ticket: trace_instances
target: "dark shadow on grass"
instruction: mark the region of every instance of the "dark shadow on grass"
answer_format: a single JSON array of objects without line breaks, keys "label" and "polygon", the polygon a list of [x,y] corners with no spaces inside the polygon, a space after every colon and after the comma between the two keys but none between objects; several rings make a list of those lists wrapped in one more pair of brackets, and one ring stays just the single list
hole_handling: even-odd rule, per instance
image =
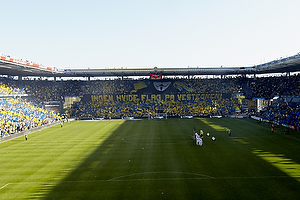
[{"label": "dark shadow on grass", "polygon": [[[298,197],[298,191],[300,184],[294,179],[288,177],[279,170],[273,169],[278,172],[278,177],[262,178],[252,176],[246,177],[222,177],[209,173],[221,170],[233,170],[225,168],[228,166],[238,167],[240,164],[228,163],[223,164],[218,156],[213,153],[213,145],[216,145],[216,151],[218,151],[218,143],[207,142],[208,148],[197,147],[193,144],[194,142],[191,138],[192,127],[199,128],[199,120],[177,120],[167,120],[168,126],[161,121],[149,121],[147,120],[138,122],[126,121],[111,134],[95,151],[82,161],[80,165],[59,183],[45,183],[37,193],[31,198],[56,199],[195,199],[195,197],[206,199],[250,199],[280,197],[295,199]],[[141,132],[133,132],[137,128],[131,123],[142,123],[142,127]],[[168,132],[167,129],[173,129],[166,135],[156,132],[154,128],[165,129],[161,132]],[[201,124],[201,128],[208,130],[205,124]],[[242,147],[235,145],[232,150],[234,150]],[[155,126],[152,131],[148,125]],[[188,140],[182,144],[177,141]],[[145,145],[147,141],[154,145]],[[180,131],[181,126],[187,126]],[[215,165],[216,160],[221,165]],[[222,139],[226,143],[225,135]],[[273,193],[274,188],[279,191]],[[203,158],[199,159],[200,153]],[[181,135],[183,131],[187,132]],[[127,128],[131,126],[131,130]]]},{"label": "dark shadow on grass", "polygon": [[[190,135],[182,135],[172,130],[171,137],[168,135],[161,135],[158,133],[146,130],[144,125],[140,126],[139,130],[144,132],[134,132],[136,128],[132,123],[150,124],[156,128],[152,130],[156,130],[164,121],[153,121],[144,120],[135,122],[131,121],[126,121],[117,128],[95,151],[82,161],[80,165],[59,183],[47,183],[43,185],[41,190],[37,192],[33,198],[56,199],[109,199],[114,198],[118,199],[143,197],[149,191],[148,197],[151,196],[161,195],[162,191],[158,190],[154,191],[150,188],[163,187],[162,181],[166,179],[171,179],[181,181],[187,178],[201,178],[206,179],[210,177],[201,174],[185,173],[174,171],[173,167],[169,168],[165,166],[163,153],[160,157],[156,154],[162,153],[166,147],[171,148],[175,145],[186,146],[193,146],[193,141]],[[150,181],[141,181],[146,179]]]}]

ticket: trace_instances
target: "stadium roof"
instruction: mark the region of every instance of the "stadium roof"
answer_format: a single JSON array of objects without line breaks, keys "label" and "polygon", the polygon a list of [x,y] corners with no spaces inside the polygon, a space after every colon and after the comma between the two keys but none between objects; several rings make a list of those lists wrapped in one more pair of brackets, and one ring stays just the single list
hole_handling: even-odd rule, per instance
[{"label": "stadium roof", "polygon": [[151,68],[124,68],[102,69],[58,69],[44,66],[27,61],[24,61],[12,58],[8,56],[0,56],[0,75],[21,76],[53,77],[111,77],[148,76],[151,74],[158,74],[162,76],[166,76],[205,75],[225,75],[248,74],[262,74],[275,73],[296,72],[300,72],[300,57],[299,53],[295,55],[285,58],[283,58],[259,65],[247,67],[214,67],[210,68],[200,67],[174,68],[159,68],[155,67]]}]

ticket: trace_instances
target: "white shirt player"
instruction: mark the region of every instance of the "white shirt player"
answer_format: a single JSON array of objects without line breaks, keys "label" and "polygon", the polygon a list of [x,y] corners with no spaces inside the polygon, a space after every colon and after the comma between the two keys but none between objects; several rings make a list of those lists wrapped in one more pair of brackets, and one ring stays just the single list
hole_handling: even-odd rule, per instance
[{"label": "white shirt player", "polygon": [[196,137],[196,145],[198,145],[202,146],[203,142],[203,141],[200,136],[200,135],[197,134]]},{"label": "white shirt player", "polygon": [[199,140],[199,145],[202,146],[203,144],[203,139],[201,137]]}]

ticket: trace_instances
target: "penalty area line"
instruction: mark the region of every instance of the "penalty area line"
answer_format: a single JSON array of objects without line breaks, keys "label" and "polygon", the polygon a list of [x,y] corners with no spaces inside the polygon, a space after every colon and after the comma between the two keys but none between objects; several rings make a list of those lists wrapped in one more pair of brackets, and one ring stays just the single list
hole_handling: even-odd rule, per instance
[{"label": "penalty area line", "polygon": [[[195,177],[177,177],[145,178],[129,178],[127,177],[141,175],[154,174],[161,173],[163,172],[148,172],[146,173],[139,173],[126,175],[113,178],[109,179],[100,179],[90,180],[60,181],[30,182],[6,183],[8,184],[3,185],[0,189],[1,190],[12,184],[18,185],[19,184],[48,184],[69,183],[92,183],[103,182],[107,182],[138,181],[163,181],[194,180],[219,180],[240,179],[279,179],[292,178],[296,178],[294,179],[300,178],[300,176],[263,176],[241,177],[213,177],[205,175],[200,174],[188,173],[180,172],[176,172],[174,173],[182,174],[189,174],[197,176]],[[165,172],[168,173],[172,173],[174,172]]]},{"label": "penalty area line", "polygon": [[14,184],[12,183],[8,183],[6,184],[0,188],[0,190],[1,190],[7,186],[11,184]]}]

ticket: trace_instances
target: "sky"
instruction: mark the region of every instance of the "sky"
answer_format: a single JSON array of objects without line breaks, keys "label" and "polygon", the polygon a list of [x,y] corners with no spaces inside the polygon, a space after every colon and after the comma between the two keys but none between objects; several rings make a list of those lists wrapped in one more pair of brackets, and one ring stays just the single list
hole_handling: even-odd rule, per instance
[{"label": "sky", "polygon": [[38,0],[0,0],[1,9],[0,16],[1,23],[0,34],[0,53],[16,58],[33,61],[51,67],[63,69],[69,69],[136,68],[156,67],[160,68],[179,67],[236,67],[257,65],[283,57],[295,55],[300,51],[300,28],[299,24],[300,14],[300,0],[294,0],[164,0],[58,0],[44,1]]}]

